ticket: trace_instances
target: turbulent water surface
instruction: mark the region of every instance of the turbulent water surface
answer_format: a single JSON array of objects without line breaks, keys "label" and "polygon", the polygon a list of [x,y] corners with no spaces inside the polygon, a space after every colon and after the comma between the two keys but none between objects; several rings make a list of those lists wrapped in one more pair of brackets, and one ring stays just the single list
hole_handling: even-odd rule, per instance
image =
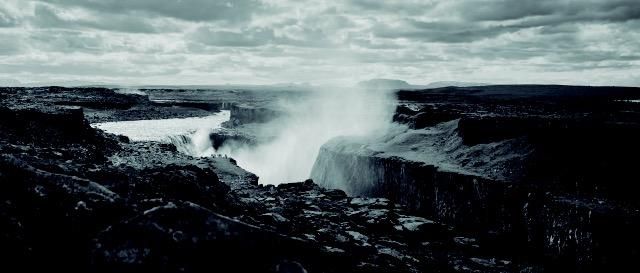
[{"label": "turbulent water surface", "polygon": [[90,126],[101,129],[109,133],[127,136],[132,141],[155,141],[171,143],[175,144],[179,151],[196,156],[204,156],[213,154],[215,151],[212,147],[209,135],[215,129],[220,128],[222,123],[229,120],[230,116],[230,112],[225,110],[218,113],[204,117],[197,117],[155,120],[120,121],[116,122],[95,123]]}]

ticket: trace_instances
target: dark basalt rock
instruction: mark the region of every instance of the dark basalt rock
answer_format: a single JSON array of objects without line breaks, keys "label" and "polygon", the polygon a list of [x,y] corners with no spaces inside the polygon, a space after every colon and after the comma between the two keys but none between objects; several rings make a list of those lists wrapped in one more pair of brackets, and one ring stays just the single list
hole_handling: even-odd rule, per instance
[{"label": "dark basalt rock", "polygon": [[51,103],[57,105],[78,106],[96,109],[128,109],[136,105],[149,104],[148,96],[144,95],[116,93],[114,89],[102,88],[62,87],[52,86],[37,88],[14,88],[20,93],[24,92],[33,98],[41,102]]},{"label": "dark basalt rock", "polygon": [[236,131],[232,129],[221,128],[210,134],[210,139],[213,147],[216,149],[225,145],[238,146],[252,146],[257,144],[257,140],[250,136],[241,132]]},{"label": "dark basalt rock", "polygon": [[267,106],[260,106],[244,104],[233,104],[230,108],[230,120],[224,124],[228,127],[232,127],[244,124],[251,123],[263,123],[274,119],[282,115],[282,113]]},{"label": "dark basalt rock", "polygon": [[84,114],[89,121],[93,123],[100,122],[133,120],[178,118],[208,116],[213,112],[217,112],[222,108],[222,104],[213,102],[168,101],[161,103],[151,102],[149,95],[130,93],[122,93],[115,89],[102,88],[60,87],[51,87],[27,88],[1,88],[0,93],[3,97],[3,106],[15,106],[35,105],[46,107],[59,106],[64,107],[75,106],[84,108]]},{"label": "dark basalt rock", "polygon": [[193,203],[186,202],[170,203],[146,210],[140,215],[110,227],[98,235],[93,252],[92,272],[209,272],[213,270],[220,272],[273,272],[285,265],[290,265],[291,261],[302,261],[319,254],[311,245],[299,240],[294,240],[229,218],[215,213]]},{"label": "dark basalt rock", "polygon": [[[340,172],[363,183],[345,191],[323,188],[311,180],[275,186],[259,185],[257,177],[237,167],[232,159],[220,157],[195,158],[179,153],[174,145],[148,142],[133,142],[92,129],[75,103],[91,107],[96,98],[111,98],[110,90],[44,88],[28,89],[1,89],[0,152],[0,259],[7,268],[18,267],[26,271],[62,270],[69,272],[200,272],[204,271],[301,272],[569,272],[627,271],[638,256],[640,219],[632,172],[634,160],[621,160],[621,152],[636,153],[638,106],[616,101],[631,98],[629,90],[616,89],[611,97],[588,91],[597,100],[573,100],[580,89],[559,87],[560,92],[575,94],[549,101],[553,94],[532,86],[509,95],[507,87],[447,88],[428,91],[399,91],[405,107],[399,107],[395,120],[424,131],[400,139],[402,143],[428,139],[432,145],[412,147],[433,152],[432,162],[418,162],[380,151],[354,154],[348,150],[323,149],[318,161],[334,162],[327,170]],[[168,107],[150,104],[146,98],[119,100],[115,95],[113,105],[91,110],[94,120],[177,116]],[[447,165],[438,165],[438,149],[445,147]],[[247,123],[259,121],[251,117],[262,113],[244,109]],[[374,197],[349,197],[356,192]],[[191,114],[208,112],[196,108]],[[127,111],[122,117],[110,114]]]},{"label": "dark basalt rock", "polygon": [[398,105],[392,121],[409,125],[410,128],[415,129],[419,129],[436,125],[436,124],[457,119],[461,117],[460,113],[454,110],[440,109],[433,105],[426,105],[419,110],[413,110],[405,105]]},{"label": "dark basalt rock", "polygon": [[195,101],[178,101],[172,100],[170,101],[156,101],[152,102],[155,106],[174,107],[176,106],[181,107],[195,108],[207,111],[214,112],[230,108],[225,103],[217,102]]},{"label": "dark basalt rock", "polygon": [[[230,159],[219,157],[195,158],[179,153],[174,145],[148,142],[133,142],[92,129],[77,108],[55,107],[39,107],[39,102],[20,102],[14,96],[11,107],[4,107],[0,145],[0,256],[4,266],[29,271],[59,270],[69,272],[135,272],[146,271],[169,272],[201,272],[214,270],[225,272],[445,272],[460,268],[482,268],[484,272],[519,271],[520,265],[505,266],[501,264],[478,265],[474,259],[477,252],[496,260],[505,260],[476,249],[472,252],[453,245],[453,237],[460,236],[437,222],[409,215],[404,208],[386,199],[349,198],[344,191],[323,189],[312,181],[272,186],[258,185],[256,176],[241,169]],[[19,127],[24,120],[31,124],[25,128]]]},{"label": "dark basalt rock", "polygon": [[[402,104],[397,107],[394,121],[405,124],[412,129],[377,142],[368,142],[358,138],[333,140],[322,147],[311,176],[323,186],[339,187],[351,194],[386,198],[405,205],[419,213],[475,235],[478,241],[495,247],[491,251],[508,255],[514,260],[541,262],[547,272],[596,272],[614,268],[631,267],[639,252],[637,228],[640,220],[634,156],[640,152],[640,104],[626,101],[640,98],[640,88],[630,88],[545,86],[489,86],[461,88],[453,87],[417,91],[397,91]],[[420,156],[413,150],[432,146]],[[417,146],[414,139],[419,136],[424,141]],[[608,225],[599,219],[605,219],[617,225]],[[455,130],[447,130],[455,122]],[[387,147],[375,150],[370,147]]]},{"label": "dark basalt rock", "polygon": [[53,173],[38,169],[27,163],[10,155],[3,154],[0,160],[0,176],[1,184],[0,199],[3,205],[2,212],[2,222],[8,221],[10,228],[1,228],[3,241],[0,250],[6,268],[21,268],[25,270],[38,270],[48,268],[63,268],[73,271],[80,271],[87,267],[87,259],[78,259],[86,256],[88,252],[87,243],[93,234],[125,215],[126,211],[119,196],[93,181],[68,175]]},{"label": "dark basalt rock", "polygon": [[203,169],[194,165],[180,165],[170,164],[163,167],[160,163],[159,166],[140,169],[133,169],[128,167],[107,168],[87,171],[86,175],[118,194],[130,200],[188,200],[219,211],[230,209],[226,199],[230,190],[229,186],[220,182],[216,173],[209,169]]},{"label": "dark basalt rock", "polygon": [[638,97],[638,88],[634,87],[588,86],[544,85],[486,85],[484,86],[456,87],[453,86],[440,88],[417,90],[402,90],[397,92],[398,99],[402,101],[427,102],[449,100],[449,102],[475,102],[491,100],[498,100],[503,103],[510,101],[533,100],[541,102],[552,100],[565,102],[575,106],[583,105],[588,101],[593,101],[631,99]]},{"label": "dark basalt rock", "polygon": [[3,117],[0,121],[0,142],[7,145],[0,145],[0,151],[17,149],[25,151],[21,154],[40,154],[46,156],[54,156],[60,158],[93,161],[103,161],[108,153],[117,147],[117,140],[110,137],[105,137],[99,132],[90,127],[88,122],[83,118],[83,108],[40,105],[35,104],[26,107],[16,106],[11,108],[0,106],[0,113]]},{"label": "dark basalt rock", "polygon": [[96,139],[96,135],[84,118],[82,108],[74,107],[58,107],[51,109],[44,107],[23,108],[13,109],[4,107],[0,107],[0,114],[3,118],[0,121],[0,130],[4,138],[15,142],[37,143],[50,142],[51,144],[68,143],[78,143],[85,140],[89,141]]}]

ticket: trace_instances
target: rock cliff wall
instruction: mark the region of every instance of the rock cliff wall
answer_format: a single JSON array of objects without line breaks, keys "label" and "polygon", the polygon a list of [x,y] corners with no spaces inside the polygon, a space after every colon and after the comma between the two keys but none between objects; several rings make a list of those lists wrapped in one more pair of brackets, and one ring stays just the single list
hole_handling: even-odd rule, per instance
[{"label": "rock cliff wall", "polygon": [[[418,213],[452,225],[457,229],[474,234],[495,247],[496,252],[543,261],[549,270],[576,270],[580,272],[598,272],[593,269],[611,267],[609,261],[614,260],[626,265],[638,255],[640,236],[635,230],[640,228],[640,215],[629,191],[625,196],[624,189],[633,190],[638,186],[632,181],[634,172],[626,158],[614,157],[623,146],[633,144],[634,127],[605,131],[614,135],[606,137],[599,133],[566,123],[551,121],[543,123],[527,123],[464,119],[443,123],[424,129],[403,131],[393,137],[370,139],[342,137],[332,140],[323,146],[310,176],[322,186],[341,189],[352,195],[383,197],[405,205]],[[602,147],[590,147],[585,143],[595,143],[596,139],[605,141]],[[582,140],[569,140],[582,135]],[[569,133],[567,127],[577,130]]]}]

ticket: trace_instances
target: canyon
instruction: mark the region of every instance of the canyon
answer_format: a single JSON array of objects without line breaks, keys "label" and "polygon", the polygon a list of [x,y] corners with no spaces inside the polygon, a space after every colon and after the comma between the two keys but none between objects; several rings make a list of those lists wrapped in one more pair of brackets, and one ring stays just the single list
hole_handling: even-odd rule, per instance
[{"label": "canyon", "polygon": [[[0,178],[3,188],[0,192],[0,254],[8,264],[28,270],[58,269],[99,272],[203,272],[215,267],[223,271],[290,272],[597,272],[604,270],[628,272],[639,254],[640,205],[637,201],[636,157],[640,149],[640,109],[638,88],[523,85],[519,86],[487,85],[404,90],[385,90],[375,87],[339,96],[334,93],[324,96],[317,91],[257,90],[142,89],[132,92],[106,88],[64,88],[60,87],[0,88]],[[134,138],[102,131],[108,123],[173,120],[188,129],[159,134],[161,138]],[[202,130],[201,125],[187,126],[190,119],[205,119],[221,116]],[[145,125],[143,133],[159,125]]]}]

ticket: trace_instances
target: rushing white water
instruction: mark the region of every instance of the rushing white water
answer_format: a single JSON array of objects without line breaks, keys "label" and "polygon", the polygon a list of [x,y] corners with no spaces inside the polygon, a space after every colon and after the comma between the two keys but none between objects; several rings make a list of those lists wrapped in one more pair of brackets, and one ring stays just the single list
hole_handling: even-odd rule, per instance
[{"label": "rushing white water", "polygon": [[393,93],[382,90],[370,90],[356,87],[316,90],[301,97],[285,98],[278,102],[278,108],[284,115],[269,122],[256,125],[254,134],[261,136],[274,136],[269,140],[253,145],[245,145],[234,142],[225,143],[217,151],[213,148],[209,135],[214,129],[219,128],[222,122],[229,120],[231,112],[225,111],[208,117],[196,118],[111,122],[92,125],[108,132],[127,136],[133,141],[160,141],[174,144],[180,152],[195,156],[210,156],[214,154],[224,154],[236,159],[239,166],[259,176],[260,184],[277,184],[308,179],[321,146],[332,138],[340,136],[369,136],[384,133],[390,126],[395,107]]},{"label": "rushing white water", "polygon": [[171,119],[151,120],[121,121],[90,124],[92,127],[100,129],[110,133],[127,136],[132,141],[155,141],[175,144],[178,150],[184,153],[195,156],[209,156],[215,153],[210,140],[209,135],[215,129],[220,128],[222,123],[229,120],[230,116],[230,111],[225,110],[210,116],[202,117],[178,118]]},{"label": "rushing white water", "polygon": [[282,117],[262,125],[258,130],[258,135],[262,132],[267,135],[277,132],[275,137],[270,141],[253,146],[238,147],[226,144],[219,148],[218,152],[228,155],[237,160],[239,166],[248,170],[258,175],[260,184],[277,184],[289,182],[303,181],[309,177],[320,148],[327,141],[338,136],[359,136],[368,135],[384,132],[391,123],[394,107],[392,93],[379,90],[365,90],[358,88],[346,88],[342,89],[319,90],[300,100],[280,101],[280,107],[286,114]]}]

